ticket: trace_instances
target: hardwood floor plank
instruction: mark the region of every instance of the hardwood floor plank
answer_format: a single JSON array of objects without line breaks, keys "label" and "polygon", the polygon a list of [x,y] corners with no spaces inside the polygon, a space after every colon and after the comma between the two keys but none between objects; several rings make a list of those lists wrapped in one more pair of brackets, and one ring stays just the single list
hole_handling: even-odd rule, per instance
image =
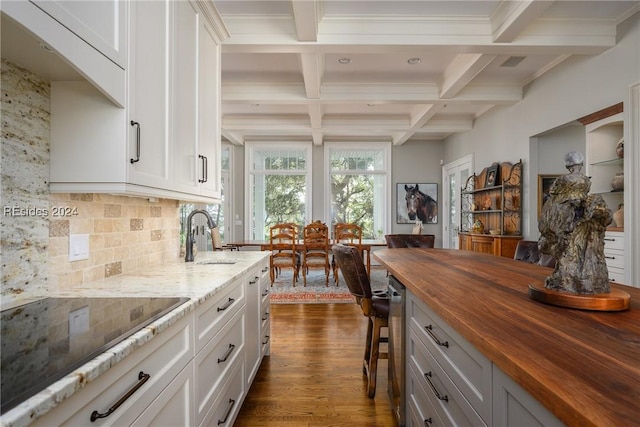
[{"label": "hardwood floor plank", "polygon": [[360,308],[355,304],[280,304],[271,306],[271,356],[265,358],[248,393],[234,426],[239,427],[352,427],[397,427],[390,405],[387,389],[387,360],[380,360],[378,370],[378,382],[375,399],[367,398],[366,380],[362,368],[362,362],[366,332],[366,320]]}]

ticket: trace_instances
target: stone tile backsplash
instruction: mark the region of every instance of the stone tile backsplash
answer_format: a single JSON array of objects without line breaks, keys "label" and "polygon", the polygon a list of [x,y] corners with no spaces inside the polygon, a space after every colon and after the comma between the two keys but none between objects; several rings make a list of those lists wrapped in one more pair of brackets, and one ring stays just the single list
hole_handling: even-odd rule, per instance
[{"label": "stone tile backsplash", "polygon": [[[100,194],[49,194],[48,187],[49,172],[50,84],[31,72],[2,59],[1,69],[2,113],[1,189],[3,214],[0,218],[0,235],[2,246],[2,273],[1,294],[3,307],[25,300],[47,296],[49,291],[98,280],[158,264],[171,257],[177,257],[179,250],[179,206],[177,201],[161,199],[152,203],[148,199]],[[89,260],[69,262],[69,234],[89,234]]]}]

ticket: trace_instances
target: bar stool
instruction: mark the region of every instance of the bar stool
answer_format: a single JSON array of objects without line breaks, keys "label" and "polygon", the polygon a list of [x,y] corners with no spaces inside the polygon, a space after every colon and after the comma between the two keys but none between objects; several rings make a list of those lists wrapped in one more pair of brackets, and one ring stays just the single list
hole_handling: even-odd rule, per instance
[{"label": "bar stool", "polygon": [[373,295],[364,263],[357,248],[336,243],[332,248],[334,258],[340,269],[351,293],[356,299],[368,321],[367,335],[363,363],[363,371],[367,378],[367,390],[369,399],[375,397],[378,359],[388,359],[388,352],[380,352],[380,343],[388,343],[388,337],[381,337],[381,329],[388,326],[388,320],[390,304],[390,298]]}]

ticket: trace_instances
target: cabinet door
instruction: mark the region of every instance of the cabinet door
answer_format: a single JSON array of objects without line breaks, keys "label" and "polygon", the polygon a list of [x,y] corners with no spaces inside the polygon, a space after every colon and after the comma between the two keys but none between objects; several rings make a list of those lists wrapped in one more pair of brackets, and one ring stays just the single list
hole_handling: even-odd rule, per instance
[{"label": "cabinet door", "polygon": [[472,236],[471,250],[477,252],[492,254],[494,254],[494,238],[487,236]]},{"label": "cabinet door", "polygon": [[203,176],[203,172],[199,169],[202,162],[198,157],[198,66],[198,30],[200,17],[197,11],[189,1],[176,2],[176,30],[175,74],[174,79],[175,85],[173,109],[175,114],[175,137],[174,141],[175,163],[175,173],[174,180],[177,190],[195,194],[199,193],[199,180]]},{"label": "cabinet door", "polygon": [[173,35],[171,23],[173,3],[169,1],[130,1],[131,25],[130,31],[131,35],[129,73],[130,108],[129,119],[139,125],[129,125],[128,159],[124,159],[129,165],[129,173],[128,182],[157,188],[170,189],[169,164],[169,148],[172,118],[170,112],[171,40]]},{"label": "cabinet door", "polygon": [[220,62],[221,54],[220,47],[213,36],[212,29],[202,19],[199,25],[199,114],[200,121],[199,125],[198,144],[199,154],[205,157],[204,171],[205,181],[202,185],[202,194],[217,199],[221,199],[221,167],[220,163],[221,143],[220,129],[221,125],[221,71]]},{"label": "cabinet door", "polygon": [[192,364],[188,364],[180,373],[144,411],[135,421],[132,425],[133,427],[161,425],[170,426],[190,426],[195,425],[193,413],[193,369]]},{"label": "cabinet door", "polygon": [[127,35],[126,14],[127,10],[126,3],[120,0],[85,1],[55,0],[29,0],[33,3],[123,69],[126,69],[127,53],[126,47]]}]

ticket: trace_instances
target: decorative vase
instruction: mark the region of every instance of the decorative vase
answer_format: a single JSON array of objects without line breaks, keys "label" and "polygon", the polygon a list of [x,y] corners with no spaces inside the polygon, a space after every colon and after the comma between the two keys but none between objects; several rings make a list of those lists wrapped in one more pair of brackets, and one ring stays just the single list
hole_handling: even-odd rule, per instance
[{"label": "decorative vase", "polygon": [[624,138],[621,138],[618,142],[616,146],[616,153],[619,159],[624,157]]},{"label": "decorative vase", "polygon": [[615,191],[620,191],[624,190],[624,172],[618,172],[614,177],[611,182],[611,186],[614,192]]},{"label": "decorative vase", "polygon": [[624,228],[624,204],[620,204],[618,208],[618,210],[613,213],[613,218],[615,223],[617,227],[622,228]]}]

